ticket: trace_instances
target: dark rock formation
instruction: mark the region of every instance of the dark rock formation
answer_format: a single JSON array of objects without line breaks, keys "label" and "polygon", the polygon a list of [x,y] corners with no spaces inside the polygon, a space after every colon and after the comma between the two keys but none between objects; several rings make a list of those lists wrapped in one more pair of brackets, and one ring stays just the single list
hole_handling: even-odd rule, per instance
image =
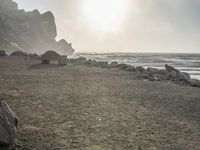
[{"label": "dark rock formation", "polygon": [[39,14],[41,13],[37,10],[35,10],[28,12],[23,11],[25,10],[19,10],[18,7],[17,3],[11,0],[0,0],[0,49],[4,49],[9,53],[13,52],[14,51],[23,51],[29,53],[37,53],[41,54],[48,50],[52,49],[63,55],[69,55],[73,54],[74,50],[71,45],[71,44],[64,40],[64,39],[57,42],[55,39],[57,35],[55,20],[53,15],[50,11],[43,14]]},{"label": "dark rock formation", "polygon": [[174,68],[174,67],[167,65],[165,65],[166,70],[168,73],[169,79],[173,81],[180,82],[188,83],[188,80],[192,79],[191,78],[189,74],[184,72],[180,72],[179,70]]},{"label": "dark rock formation", "polygon": [[7,55],[5,51],[6,50],[0,50],[0,56],[7,56]]},{"label": "dark rock formation", "polygon": [[137,66],[136,69],[141,72],[144,72],[145,70],[145,68],[141,66]]},{"label": "dark rock formation", "polygon": [[0,102],[0,150],[1,148],[1,147],[8,146],[12,145],[14,142],[16,131],[16,130],[18,123],[18,118],[15,114],[7,104],[7,103],[3,101],[4,102]]},{"label": "dark rock formation", "polygon": [[172,71],[176,72],[180,72],[180,71],[171,66],[170,67],[167,63],[165,66],[166,71],[168,72],[172,72]]}]

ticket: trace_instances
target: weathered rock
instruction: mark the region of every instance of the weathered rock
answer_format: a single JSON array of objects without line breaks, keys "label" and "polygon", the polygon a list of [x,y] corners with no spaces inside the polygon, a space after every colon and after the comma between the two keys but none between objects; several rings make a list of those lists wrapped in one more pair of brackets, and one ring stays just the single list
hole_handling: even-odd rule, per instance
[{"label": "weathered rock", "polygon": [[3,101],[1,102],[0,103],[0,146],[8,146],[13,144],[14,142],[16,131],[18,123],[18,118],[15,114],[7,104],[7,103]]},{"label": "weathered rock", "polygon": [[172,71],[168,73],[169,79],[173,81],[176,81],[177,79],[177,72],[176,71]]},{"label": "weathered rock", "polygon": [[7,56],[7,55],[5,51],[6,50],[0,50],[0,56]]},{"label": "weathered rock", "polygon": [[189,86],[200,87],[200,81],[196,79],[189,79],[187,82],[187,84],[191,85]]},{"label": "weathered rock", "polygon": [[175,67],[170,66],[167,64],[166,63],[165,68],[168,73],[173,71],[176,72],[181,72],[179,70],[174,68]]},{"label": "weathered rock", "polygon": [[145,68],[141,66],[137,66],[136,69],[141,72],[144,72],[145,70]]},{"label": "weathered rock", "polygon": [[184,72],[180,72],[179,74],[178,72],[178,79],[179,81],[183,81],[187,83],[189,79],[190,81],[191,78],[189,74]]}]

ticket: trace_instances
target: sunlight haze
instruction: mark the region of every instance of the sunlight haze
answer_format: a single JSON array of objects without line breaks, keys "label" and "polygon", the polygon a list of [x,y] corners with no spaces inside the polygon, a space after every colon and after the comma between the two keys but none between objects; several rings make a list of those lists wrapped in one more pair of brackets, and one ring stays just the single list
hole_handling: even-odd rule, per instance
[{"label": "sunlight haze", "polygon": [[200,7],[200,1],[196,0],[120,0],[44,0],[40,0],[39,3],[33,0],[14,0],[19,3],[20,9],[31,10],[37,9],[42,12],[50,10],[54,13],[56,20],[58,35],[57,39],[64,38],[73,44],[73,47],[79,52],[155,52],[168,53],[166,52],[175,53],[199,53],[200,51]]}]

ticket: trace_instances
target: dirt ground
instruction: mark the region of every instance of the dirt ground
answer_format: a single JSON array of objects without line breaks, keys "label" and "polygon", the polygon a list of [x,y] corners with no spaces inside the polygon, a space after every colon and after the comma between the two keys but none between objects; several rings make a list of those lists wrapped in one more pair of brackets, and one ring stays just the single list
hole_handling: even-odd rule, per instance
[{"label": "dirt ground", "polygon": [[136,80],[134,73],[127,72],[123,71],[82,66],[69,65],[65,66],[49,65],[45,66],[37,65],[38,62],[34,61],[30,62],[23,58],[12,58],[0,58],[0,100],[5,100],[19,117],[19,125],[16,140],[16,148],[24,150],[101,150],[200,150],[200,88],[196,88],[174,84],[169,82],[156,82]]}]

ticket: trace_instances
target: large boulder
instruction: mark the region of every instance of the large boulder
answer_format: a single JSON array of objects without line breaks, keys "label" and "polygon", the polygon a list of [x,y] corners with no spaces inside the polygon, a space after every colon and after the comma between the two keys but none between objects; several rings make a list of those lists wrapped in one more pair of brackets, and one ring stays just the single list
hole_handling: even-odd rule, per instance
[{"label": "large boulder", "polygon": [[18,118],[14,112],[13,112],[6,102],[2,101],[1,103],[0,101],[0,150],[1,148],[2,147],[9,146],[13,144],[14,142],[16,132],[18,123]]},{"label": "large boulder", "polygon": [[181,72],[177,69],[176,69],[173,67],[167,64],[166,63],[165,68],[168,73],[173,71],[176,72]]},{"label": "large boulder", "polygon": [[178,80],[180,81],[184,81],[186,84],[191,78],[189,74],[184,72],[180,72],[179,74],[178,72]]}]

